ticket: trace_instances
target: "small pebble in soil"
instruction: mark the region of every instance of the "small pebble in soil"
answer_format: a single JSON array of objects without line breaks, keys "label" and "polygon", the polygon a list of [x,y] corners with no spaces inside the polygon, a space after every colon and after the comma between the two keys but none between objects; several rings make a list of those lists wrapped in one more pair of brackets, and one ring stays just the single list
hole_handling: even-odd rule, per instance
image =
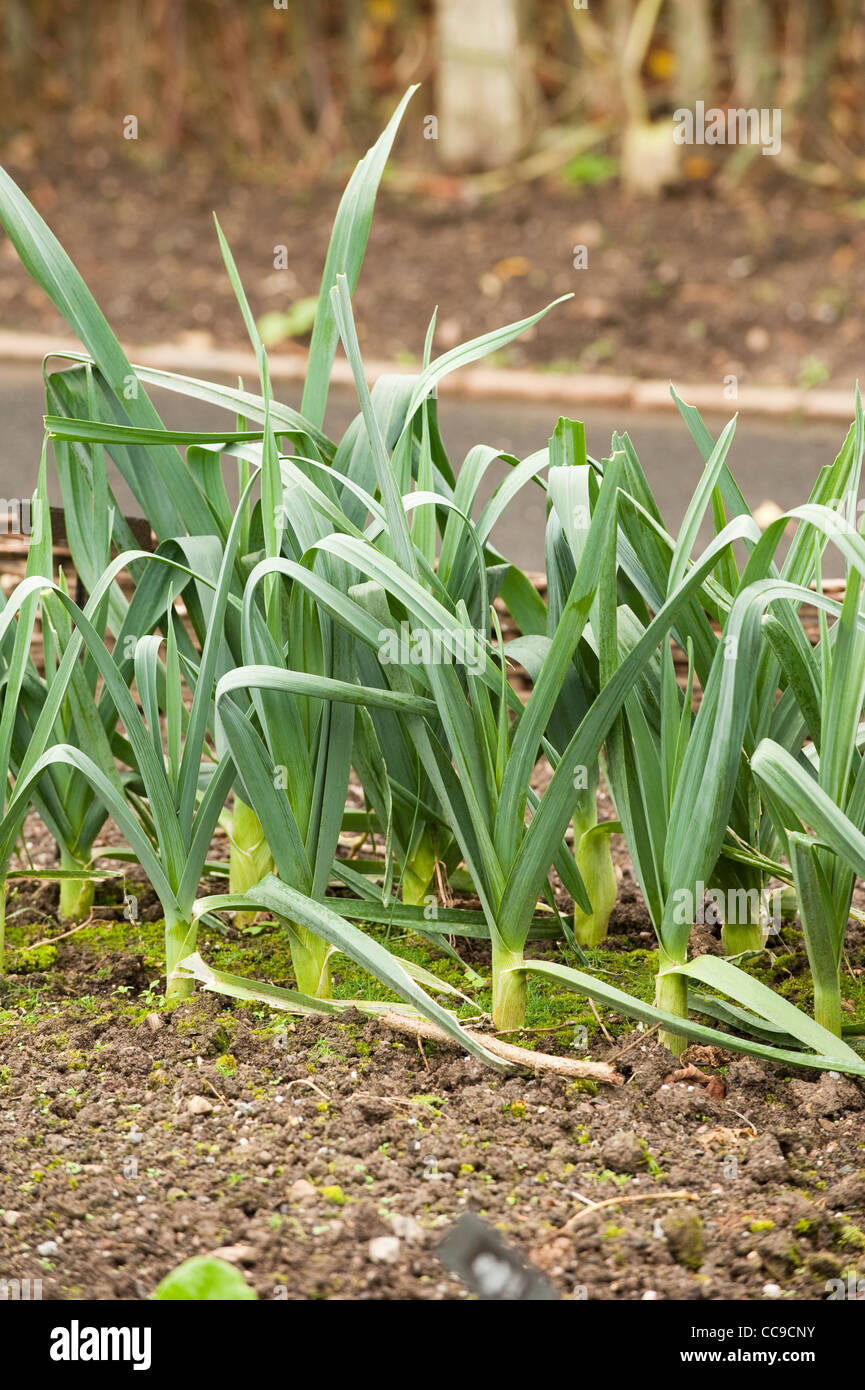
[{"label": "small pebble in soil", "polygon": [[424,1238],[424,1232],[422,1226],[414,1217],[395,1214],[391,1217],[391,1224],[395,1236],[409,1243],[415,1243],[422,1242]]},{"label": "small pebble in soil", "polygon": [[776,1283],[769,1282],[764,1284],[762,1292],[768,1298],[774,1300],[782,1297],[782,1288]]},{"label": "small pebble in soil", "polygon": [[401,1248],[400,1240],[394,1236],[378,1236],[369,1241],[368,1249],[370,1258],[374,1263],[394,1264],[399,1260]]},{"label": "small pebble in soil", "polygon": [[211,1113],[214,1108],[213,1104],[206,1098],[201,1096],[191,1096],[187,1103],[187,1110],[190,1115],[202,1115]]},{"label": "small pebble in soil", "polygon": [[43,1257],[49,1257],[57,1254],[59,1250],[58,1242],[52,1240],[48,1240],[37,1245],[37,1254]]},{"label": "small pebble in soil", "polygon": [[298,1179],[289,1187],[287,1195],[289,1200],[293,1202],[305,1201],[314,1198],[318,1195],[317,1190],[313,1184],[305,1179]]},{"label": "small pebble in soil", "polygon": [[240,1243],[233,1245],[219,1247],[208,1252],[209,1257],[223,1260],[229,1263],[250,1265],[254,1263],[258,1253],[255,1247],[249,1244]]}]

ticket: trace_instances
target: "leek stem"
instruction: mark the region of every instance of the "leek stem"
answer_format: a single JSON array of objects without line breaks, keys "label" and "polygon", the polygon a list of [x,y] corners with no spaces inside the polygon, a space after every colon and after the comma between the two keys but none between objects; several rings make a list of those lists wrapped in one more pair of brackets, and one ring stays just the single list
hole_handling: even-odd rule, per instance
[{"label": "leek stem", "polygon": [[522,950],[512,950],[494,940],[492,948],[492,977],[493,987],[492,1016],[495,1027],[500,1031],[515,1030],[524,1027],[526,1011],[526,975],[523,968],[524,958]]},{"label": "leek stem", "polygon": [[[69,878],[60,880],[60,893],[59,912],[61,920],[77,923],[84,922],[89,915],[93,905],[95,884],[94,880],[86,878],[80,879]],[[73,870],[84,866],[61,848],[61,867],[66,870]]]},{"label": "leek stem", "polygon": [[[259,882],[273,869],[273,860],[257,814],[235,794],[230,839],[229,889],[232,894],[242,894]],[[241,927],[250,925],[257,915],[255,910],[235,912],[235,925]]]},{"label": "leek stem", "polygon": [[328,943],[308,929],[297,924],[291,924],[291,956],[298,992],[318,998],[332,998],[332,991],[330,949]]},{"label": "leek stem", "polygon": [[[668,973],[658,973],[656,977],[655,1003],[657,1007],[684,1019],[688,1017],[687,990],[687,979],[681,975]],[[659,1034],[659,1041],[677,1057],[681,1055],[687,1044],[687,1040],[679,1034],[662,1030]]]},{"label": "leek stem", "polygon": [[197,923],[180,920],[166,916],[165,923],[166,978],[166,1002],[171,1008],[193,994],[193,980],[175,974],[177,965],[183,958],[195,950],[197,935]]},{"label": "leek stem", "polygon": [[424,832],[414,852],[404,863],[400,884],[402,899],[407,905],[424,906],[436,868],[437,858],[437,846],[435,836]]},{"label": "leek stem", "polygon": [[5,974],[5,932],[6,916],[7,882],[5,875],[0,878],[0,980]]},{"label": "leek stem", "polygon": [[575,843],[577,847],[576,863],[592,906],[592,912],[586,913],[575,903],[573,923],[575,936],[581,946],[592,947],[600,945],[606,939],[610,917],[617,898],[617,881],[610,848],[609,834],[588,833],[596,826],[596,808],[591,813],[591,826],[580,825],[578,817],[574,817]]},{"label": "leek stem", "polygon": [[721,933],[724,950],[727,955],[735,955],[748,951],[761,951],[764,945],[763,930],[760,923],[739,923],[731,922],[723,924]]},{"label": "leek stem", "polygon": [[834,981],[828,980],[822,981],[814,975],[814,1019],[837,1037],[842,1037],[842,1013],[840,987],[840,982],[837,977]]},{"label": "leek stem", "polygon": [[762,951],[764,944],[764,933],[759,910],[749,894],[746,902],[742,902],[740,893],[732,889],[727,892],[727,901],[724,921],[722,925],[722,944],[727,955],[734,955],[749,951]]}]

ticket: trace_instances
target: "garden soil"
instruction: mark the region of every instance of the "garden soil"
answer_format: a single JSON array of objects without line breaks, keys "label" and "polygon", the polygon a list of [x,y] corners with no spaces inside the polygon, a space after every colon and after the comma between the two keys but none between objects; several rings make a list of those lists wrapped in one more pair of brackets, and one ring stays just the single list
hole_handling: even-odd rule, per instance
[{"label": "garden soil", "polygon": [[[64,936],[54,918],[57,885],[24,886],[15,900],[12,938],[36,924],[40,937],[55,939],[50,964],[21,974],[21,951],[0,997],[0,1278],[41,1279],[43,1299],[143,1299],[186,1257],[213,1252],[237,1266],[261,1299],[455,1300],[469,1295],[437,1260],[437,1246],[463,1213],[476,1212],[546,1275],[562,1299],[823,1300],[852,1272],[865,1274],[865,1087],[838,1075],[791,1071],[713,1048],[691,1047],[678,1062],[656,1040],[605,1011],[581,1055],[614,1061],[624,1084],[604,1087],[542,1073],[503,1077],[446,1045],[418,1044],[353,1010],[337,1019],[275,1019],[261,1009],[201,992],[171,1015],[158,1010],[157,971],[139,951],[100,944],[99,929]],[[646,949],[649,920],[619,855],[622,888],[609,944],[623,952]],[[569,1052],[568,1030],[558,1027],[522,1039],[540,1051]],[[861,931],[849,941],[849,967],[860,974],[865,958]],[[159,906],[142,885],[141,920],[158,918]],[[107,932],[117,908],[97,909]],[[482,967],[484,947],[474,944],[470,958]]]}]

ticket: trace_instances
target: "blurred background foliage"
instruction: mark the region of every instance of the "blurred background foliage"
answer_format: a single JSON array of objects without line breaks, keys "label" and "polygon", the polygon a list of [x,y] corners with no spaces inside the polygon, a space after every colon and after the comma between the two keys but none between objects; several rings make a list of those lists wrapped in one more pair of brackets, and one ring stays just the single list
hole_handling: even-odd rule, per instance
[{"label": "blurred background foliage", "polygon": [[[326,167],[340,174],[368,144],[409,82],[424,82],[423,110],[436,117],[437,127],[413,123],[398,150],[405,178],[412,167],[412,145],[435,133],[435,158],[414,162],[448,175],[506,168],[517,178],[570,169],[576,181],[608,176],[611,159],[626,185],[649,193],[666,184],[721,174],[737,178],[755,163],[756,149],[725,150],[717,161],[705,151],[669,161],[669,115],[683,104],[781,107],[785,142],[777,166],[817,184],[863,183],[865,14],[860,0],[433,0],[150,0],[145,4],[107,4],[102,0],[3,0],[0,17],[0,134],[7,157],[20,166],[63,148],[66,159],[98,160],[101,136],[115,148],[119,124],[128,113],[138,118],[139,138],[125,142],[124,157],[158,169],[184,155],[261,181],[284,174],[287,164],[298,182],[318,180]],[[651,136],[664,129],[664,149]]]}]

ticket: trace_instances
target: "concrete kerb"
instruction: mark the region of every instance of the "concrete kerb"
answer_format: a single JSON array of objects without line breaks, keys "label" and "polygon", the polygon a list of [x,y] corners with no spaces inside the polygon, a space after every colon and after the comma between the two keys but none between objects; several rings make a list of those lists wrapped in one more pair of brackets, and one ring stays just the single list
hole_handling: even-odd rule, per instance
[{"label": "concrete kerb", "polygon": [[[439,393],[471,398],[554,403],[563,406],[615,406],[643,410],[675,410],[668,382],[609,375],[579,375],[532,369],[478,367],[464,368],[442,381]],[[729,414],[736,409],[754,415],[849,422],[852,417],[853,391],[772,386],[740,386],[733,401],[721,385],[675,382],[679,395],[702,411]],[[254,354],[247,348],[220,348],[198,343],[172,342],[125,349],[131,362],[193,376],[241,376],[250,383],[258,378]],[[82,349],[76,342],[47,335],[0,331],[0,363],[41,362],[45,357]],[[302,382],[306,374],[307,353],[300,349],[269,355],[270,374],[273,381]],[[369,360],[365,365],[370,382],[387,373],[407,374],[417,369],[409,366]],[[353,384],[349,364],[339,356],[333,364],[332,381],[340,386]]]}]

